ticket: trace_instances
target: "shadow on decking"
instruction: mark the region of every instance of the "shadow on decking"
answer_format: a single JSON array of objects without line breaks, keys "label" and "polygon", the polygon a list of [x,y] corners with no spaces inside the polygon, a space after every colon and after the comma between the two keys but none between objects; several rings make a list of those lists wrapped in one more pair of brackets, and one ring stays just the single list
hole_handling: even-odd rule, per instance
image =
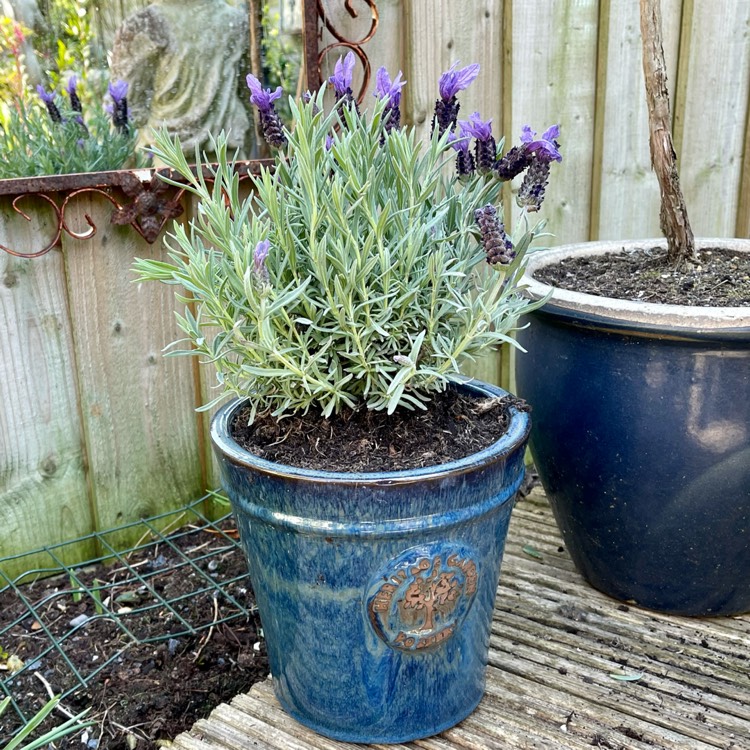
[{"label": "shadow on decking", "polygon": [[[603,748],[614,750],[706,750],[710,748],[750,749],[750,616],[719,619],[683,619],[655,614],[616,602],[587,586],[576,572],[564,548],[543,493],[535,491],[514,510],[493,622],[486,694],[478,709],[458,726],[438,736],[409,744],[427,750],[498,748],[528,749]],[[354,748],[358,746],[332,741],[309,731],[287,716],[276,702],[269,679],[217,709],[173,742],[174,750],[277,748],[287,750]]]}]

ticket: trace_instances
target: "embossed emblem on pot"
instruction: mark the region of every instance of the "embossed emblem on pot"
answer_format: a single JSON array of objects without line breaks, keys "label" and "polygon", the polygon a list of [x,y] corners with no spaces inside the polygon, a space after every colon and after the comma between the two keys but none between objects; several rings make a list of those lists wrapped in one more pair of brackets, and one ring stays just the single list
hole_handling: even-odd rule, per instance
[{"label": "embossed emblem on pot", "polygon": [[371,584],[366,601],[368,618],[378,636],[391,647],[407,651],[417,651],[435,647],[451,638],[456,633],[468,611],[477,591],[478,567],[474,554],[465,546],[434,544],[407,550],[385,566]]}]

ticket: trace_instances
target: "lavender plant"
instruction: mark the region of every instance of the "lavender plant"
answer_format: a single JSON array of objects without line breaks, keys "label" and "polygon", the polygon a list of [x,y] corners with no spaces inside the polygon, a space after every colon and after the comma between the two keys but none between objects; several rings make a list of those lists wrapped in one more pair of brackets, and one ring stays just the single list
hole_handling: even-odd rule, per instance
[{"label": "lavender plant", "polygon": [[71,75],[65,87],[65,96],[37,85],[38,101],[29,103],[22,98],[17,98],[0,119],[0,150],[4,154],[0,164],[0,178],[8,178],[114,170],[127,166],[139,166],[146,160],[134,152],[138,133],[129,124],[127,101],[127,82],[115,81],[109,84],[110,113],[105,106],[85,112],[79,94],[77,76]]},{"label": "lavender plant", "polygon": [[[331,79],[337,102],[328,115],[323,110],[324,90],[290,105],[296,125],[283,133],[283,145],[273,169],[263,169],[253,184],[254,194],[243,201],[223,133],[211,144],[219,158],[207,182],[201,169],[191,169],[177,140],[162,132],[156,139],[155,155],[179,174],[200,201],[199,212],[188,228],[175,225],[169,262],[139,258],[134,265],[140,280],[156,280],[183,287],[178,296],[187,306],[177,319],[186,336],[184,353],[197,355],[216,366],[221,395],[235,394],[248,400],[253,415],[269,411],[277,416],[317,406],[325,416],[347,407],[393,411],[398,407],[425,408],[431,396],[459,378],[463,363],[508,340],[521,314],[533,305],[519,293],[525,254],[544,226],[528,219],[538,205],[525,204],[513,240],[506,233],[497,205],[505,178],[499,169],[518,174],[533,163],[560,159],[555,140],[527,141],[517,147],[512,166],[489,150],[490,128],[474,114],[456,137],[457,93],[471,83],[479,68],[451,69],[437,105],[432,136],[427,144],[400,124],[401,73],[392,80],[385,70],[378,71],[373,111],[360,114],[351,97],[352,58],[342,60]],[[278,95],[249,78],[251,98],[276,143],[280,142],[273,106]],[[482,142],[475,147],[482,170],[473,169],[469,142],[472,135]],[[450,168],[457,149],[458,168]]]}]

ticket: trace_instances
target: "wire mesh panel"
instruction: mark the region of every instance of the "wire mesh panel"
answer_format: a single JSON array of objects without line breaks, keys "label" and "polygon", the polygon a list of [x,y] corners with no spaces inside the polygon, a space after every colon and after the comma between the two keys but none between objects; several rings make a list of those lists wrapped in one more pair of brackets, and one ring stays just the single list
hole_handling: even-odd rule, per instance
[{"label": "wire mesh panel", "polygon": [[[0,720],[0,744],[33,715],[52,693],[65,697],[87,692],[93,683],[106,684],[112,670],[120,668],[133,648],[151,643],[154,663],[190,646],[192,660],[199,663],[204,646],[218,627],[256,614],[244,559],[233,523],[227,515],[213,521],[205,511],[207,497],[184,508],[86,537],[99,548],[99,556],[79,566],[65,565],[65,545],[80,543],[80,539],[0,560],[0,699],[10,695],[15,716],[8,712]],[[13,579],[4,572],[4,565],[34,556],[48,562]],[[140,530],[140,543],[124,551],[118,551],[113,543],[123,528]],[[140,671],[148,670],[148,660],[139,664]]]}]

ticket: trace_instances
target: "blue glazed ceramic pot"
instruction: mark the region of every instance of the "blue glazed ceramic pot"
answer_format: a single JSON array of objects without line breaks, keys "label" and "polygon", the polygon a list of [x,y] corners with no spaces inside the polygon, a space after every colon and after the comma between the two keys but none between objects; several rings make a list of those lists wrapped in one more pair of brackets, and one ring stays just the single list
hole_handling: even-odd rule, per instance
[{"label": "blue glazed ceramic pot", "polygon": [[[286,711],[302,723],[326,736],[352,742],[403,742],[435,734],[452,726],[470,714],[482,698],[492,615],[509,518],[524,472],[524,450],[530,427],[528,415],[514,410],[507,435],[484,451],[450,463],[418,470],[354,474],[308,470],[268,462],[241,449],[229,435],[228,427],[241,402],[233,401],[216,414],[210,430],[225,486],[236,515],[265,634],[276,695]],[[475,382],[457,386],[477,397],[507,395],[497,387]]]},{"label": "blue glazed ceramic pot", "polygon": [[[628,302],[558,290],[533,280],[534,270],[574,253],[594,254],[662,244],[661,240],[643,240],[636,243],[589,243],[536,254],[528,268],[530,294],[537,299],[553,292],[549,302],[528,317],[528,327],[517,336],[527,352],[516,357],[517,393],[531,404],[535,423],[529,446],[568,549],[578,569],[593,586],[616,598],[670,614],[699,616],[739,614],[750,611],[750,311],[746,308],[697,308]],[[701,240],[701,247],[729,246],[738,253],[750,254],[750,241]]]}]

